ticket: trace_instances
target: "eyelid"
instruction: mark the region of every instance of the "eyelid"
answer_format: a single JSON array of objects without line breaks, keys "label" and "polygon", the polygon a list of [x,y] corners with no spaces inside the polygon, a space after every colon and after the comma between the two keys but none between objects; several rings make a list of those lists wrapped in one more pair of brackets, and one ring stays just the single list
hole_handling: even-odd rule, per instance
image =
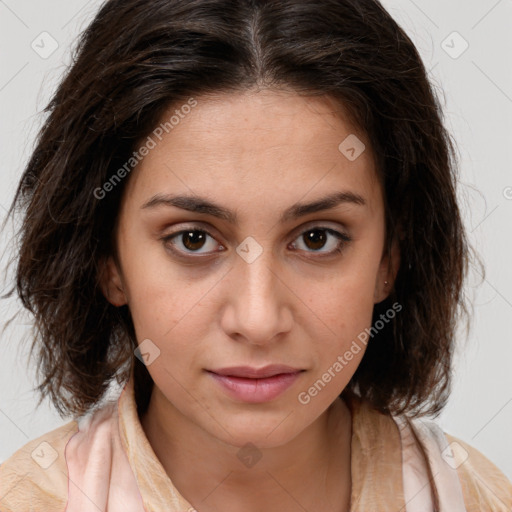
[{"label": "eyelid", "polygon": [[[352,237],[347,233],[345,227],[342,229],[339,227],[334,228],[326,224],[333,221],[318,221],[311,221],[300,226],[295,230],[293,230],[293,234],[289,243],[293,243],[302,234],[310,230],[325,230],[332,236],[338,239],[339,243],[337,248],[331,251],[325,252],[317,252],[315,256],[315,251],[304,251],[308,254],[312,254],[314,258],[318,259],[324,257],[334,256],[343,251],[345,245],[353,241]],[[202,224],[191,225],[186,225],[177,230],[163,236],[159,239],[165,242],[170,242],[170,240],[188,231],[199,231],[206,234],[222,246],[224,245],[217,240],[216,236],[212,234],[211,230]],[[168,249],[178,256],[186,259],[195,258],[206,258],[218,252],[223,252],[225,248],[219,251],[203,253],[197,252],[187,252],[172,248]],[[299,252],[303,252],[301,249]]]},{"label": "eyelid", "polygon": [[[211,230],[201,225],[186,225],[170,233],[162,235],[159,239],[163,243],[166,250],[172,253],[177,258],[185,262],[192,262],[195,260],[197,263],[204,259],[204,260],[209,259],[216,254],[226,250],[223,243],[219,242],[216,236],[212,234]],[[189,251],[185,251],[175,248],[171,240],[185,233],[190,231],[197,231],[204,233],[215,241],[217,245],[223,247],[222,249],[211,252],[204,253]]]},{"label": "eyelid", "polygon": [[309,221],[298,227],[293,231],[293,241],[299,235],[308,230],[314,228],[335,231],[339,232],[340,234],[348,236],[347,227],[341,223],[330,220],[315,220],[313,221]]},{"label": "eyelid", "polygon": [[[316,220],[312,221],[309,221],[299,226],[292,231],[292,235],[290,235],[290,241],[296,240],[297,236],[308,230],[313,228],[330,230],[339,232],[340,234],[350,238],[347,231],[347,227],[339,222],[337,222],[330,220]],[[185,225],[179,229],[168,234],[162,236],[162,238],[169,238],[188,230],[196,231],[203,231],[216,240],[218,235],[213,234],[216,230],[210,229],[209,225],[200,221],[191,221],[190,225],[184,222]],[[337,226],[326,225],[330,223]]]}]

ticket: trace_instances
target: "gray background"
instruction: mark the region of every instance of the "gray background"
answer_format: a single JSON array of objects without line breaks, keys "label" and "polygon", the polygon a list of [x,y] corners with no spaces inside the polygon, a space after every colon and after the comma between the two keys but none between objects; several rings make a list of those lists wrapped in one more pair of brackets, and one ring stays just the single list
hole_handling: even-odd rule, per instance
[{"label": "gray background", "polygon": [[[461,168],[460,198],[469,237],[485,262],[487,274],[484,282],[475,271],[467,283],[466,292],[475,305],[472,329],[468,337],[461,327],[458,337],[456,372],[452,396],[447,407],[437,421],[444,430],[478,448],[512,479],[512,371],[512,339],[508,322],[512,317],[512,245],[511,241],[512,195],[511,149],[512,145],[512,0],[487,1],[385,0],[383,4],[416,44],[436,86],[444,108],[447,126],[458,143]],[[68,0],[36,1],[0,0],[0,215],[4,216],[13,196],[16,184],[33,147],[35,135],[43,120],[41,112],[70,58],[70,47],[79,32],[84,29],[100,5],[100,1]],[[65,423],[46,402],[35,411],[36,398],[31,389],[34,384],[34,365],[27,363],[28,343],[20,341],[30,335],[29,317],[18,318],[0,338],[0,462],[29,440]],[[5,323],[19,306],[15,301],[2,300],[0,304],[0,323]],[[12,253],[8,242],[12,227],[2,234],[2,270]]]}]

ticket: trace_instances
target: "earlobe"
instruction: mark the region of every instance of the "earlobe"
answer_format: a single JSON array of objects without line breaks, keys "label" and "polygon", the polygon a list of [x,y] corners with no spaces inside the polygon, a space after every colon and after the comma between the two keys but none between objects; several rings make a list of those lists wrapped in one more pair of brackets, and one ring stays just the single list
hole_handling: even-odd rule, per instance
[{"label": "earlobe", "polygon": [[392,244],[391,251],[387,253],[382,257],[375,285],[374,299],[374,303],[379,303],[386,299],[391,294],[400,265],[400,253],[398,240],[395,238]]},{"label": "earlobe", "polygon": [[127,298],[124,290],[120,271],[112,256],[110,256],[100,262],[100,286],[105,297],[111,304],[118,307],[127,304]]}]

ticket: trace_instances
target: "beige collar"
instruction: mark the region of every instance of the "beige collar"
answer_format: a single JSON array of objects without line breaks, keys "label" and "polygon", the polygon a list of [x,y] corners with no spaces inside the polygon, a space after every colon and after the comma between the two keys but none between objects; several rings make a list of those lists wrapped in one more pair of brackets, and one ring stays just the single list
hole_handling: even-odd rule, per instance
[{"label": "beige collar", "polygon": [[[351,512],[360,512],[372,510],[404,510],[405,501],[402,480],[402,469],[401,442],[399,430],[393,418],[379,413],[354,396],[347,400],[352,416],[351,466],[352,472]],[[122,442],[135,475],[146,510],[189,511],[191,506],[175,487],[155,454],[143,430],[138,417],[133,392],[133,382],[130,378],[119,399],[119,428]]]}]

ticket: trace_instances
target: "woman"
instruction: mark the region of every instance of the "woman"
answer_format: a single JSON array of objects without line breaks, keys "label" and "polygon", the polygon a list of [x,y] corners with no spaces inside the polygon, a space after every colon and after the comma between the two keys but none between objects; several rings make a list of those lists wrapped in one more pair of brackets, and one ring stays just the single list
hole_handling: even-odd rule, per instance
[{"label": "woman", "polygon": [[[21,181],[13,205],[24,209],[16,289],[25,307],[34,315],[42,376],[41,397],[50,396],[61,415],[72,414],[75,420],[25,445],[0,467],[0,510],[135,511],[254,511],[511,510],[512,486],[503,474],[475,449],[423,419],[442,410],[449,394],[451,359],[459,309],[465,312],[461,291],[470,255],[456,200],[456,175],[451,143],[423,65],[412,42],[377,1],[321,2],[108,0],[82,36],[74,62],[49,105],[49,116]],[[101,401],[114,380],[124,387],[118,399]]]}]

